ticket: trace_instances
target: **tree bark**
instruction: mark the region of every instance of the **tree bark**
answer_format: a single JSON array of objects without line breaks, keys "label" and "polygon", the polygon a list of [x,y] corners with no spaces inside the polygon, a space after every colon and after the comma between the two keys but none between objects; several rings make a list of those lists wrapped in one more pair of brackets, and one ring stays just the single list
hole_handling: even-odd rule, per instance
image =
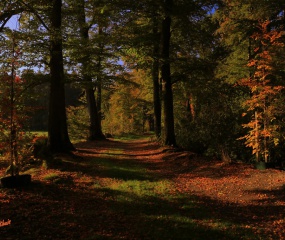
[{"label": "tree bark", "polygon": [[98,128],[102,129],[102,81],[101,76],[98,76],[97,79],[97,83],[96,87],[97,91],[97,105],[98,119],[99,123],[98,121]]},{"label": "tree bark", "polygon": [[63,64],[62,42],[61,21],[62,23],[61,10],[62,4],[61,0],[52,0],[52,8],[50,16],[51,27],[50,28],[50,88],[49,111],[48,134],[48,147],[51,152],[68,152],[75,149],[70,141],[68,134],[67,125],[67,121],[65,105],[64,73]]},{"label": "tree bark", "polygon": [[[98,109],[95,96],[94,85],[92,82],[92,78],[89,72],[88,68],[91,61],[91,57],[87,51],[84,56],[81,60],[83,75],[83,80],[87,85],[85,89],[88,110],[90,123],[89,128],[88,140],[92,140],[105,139],[103,132],[102,134],[101,121],[101,117],[98,113]],[[84,1],[82,0],[79,4],[78,20],[80,28],[80,34],[83,45],[85,49],[89,46],[89,32],[88,34],[89,28],[86,22],[85,10]]]},{"label": "tree bark", "polygon": [[154,37],[153,48],[153,57],[152,72],[153,90],[153,94],[154,114],[154,127],[156,136],[158,139],[161,135],[161,102],[160,93],[159,72],[159,38],[158,25],[158,21],[157,16],[153,16],[153,33]]},{"label": "tree bark", "polygon": [[101,130],[100,125],[100,123],[98,115],[98,111],[96,102],[95,97],[95,92],[93,88],[91,88],[89,87],[85,89],[86,93],[86,97],[89,115],[90,120],[90,124],[88,140],[96,140],[105,139],[105,137]]},{"label": "tree bark", "polygon": [[98,126],[101,130],[102,128],[102,107],[101,109],[102,103],[102,79],[101,75],[102,65],[102,57],[104,46],[101,39],[103,32],[103,30],[99,23],[98,29],[99,27],[98,33],[100,38],[99,47],[99,52],[97,61],[97,82],[96,86],[97,94],[97,103],[98,119],[99,123]]},{"label": "tree bark", "polygon": [[162,60],[161,71],[162,83],[163,87],[162,92],[162,97],[164,105],[164,123],[165,145],[172,146],[176,146],[176,141],[174,127],[173,103],[173,96],[171,79],[170,58],[170,49],[171,27],[171,12],[173,5],[173,0],[165,0],[164,7],[165,12],[165,16],[162,23],[162,49],[161,54]]}]

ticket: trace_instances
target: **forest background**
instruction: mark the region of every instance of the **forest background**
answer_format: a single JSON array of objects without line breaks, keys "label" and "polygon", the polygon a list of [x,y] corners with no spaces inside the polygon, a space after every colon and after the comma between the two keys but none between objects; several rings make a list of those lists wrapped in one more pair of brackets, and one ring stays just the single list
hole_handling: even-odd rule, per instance
[{"label": "forest background", "polygon": [[[283,162],[284,154],[284,101],[285,69],[284,55],[285,1],[249,0],[203,0],[193,1],[185,0],[135,1],[115,0],[111,1],[101,0],[55,0],[51,1],[37,0],[5,0],[0,3],[0,41],[1,141],[3,146],[8,143],[11,149],[24,139],[22,131],[48,131],[47,145],[51,152],[65,152],[73,149],[72,139],[104,139],[106,134],[116,135],[154,131],[157,138],[165,145],[182,147],[189,150],[209,156],[215,156],[226,161],[238,160],[247,161]],[[17,18],[16,29],[9,28],[9,20]]]}]

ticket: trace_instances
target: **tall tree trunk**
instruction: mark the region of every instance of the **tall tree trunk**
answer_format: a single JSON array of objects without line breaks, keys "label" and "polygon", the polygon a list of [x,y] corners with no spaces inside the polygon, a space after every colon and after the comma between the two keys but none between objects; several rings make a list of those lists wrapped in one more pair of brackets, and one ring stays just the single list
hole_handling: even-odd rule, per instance
[{"label": "tall tree trunk", "polygon": [[100,123],[98,115],[98,111],[96,102],[95,97],[95,92],[93,88],[88,87],[88,88],[85,89],[86,93],[86,97],[89,115],[90,121],[89,135],[88,139],[91,140],[96,140],[105,139],[105,137],[102,132],[100,127]]},{"label": "tall tree trunk", "polygon": [[97,94],[97,104],[98,116],[99,126],[101,130],[102,128],[102,107],[101,109],[102,101],[102,76],[101,78],[102,70],[102,57],[104,46],[102,42],[103,29],[102,28],[99,23],[98,29],[99,28],[98,32],[100,41],[99,44],[99,52],[97,62],[97,82],[96,86]]},{"label": "tall tree trunk", "polygon": [[173,103],[173,96],[171,79],[170,60],[170,49],[171,27],[171,12],[173,5],[173,0],[165,0],[164,4],[165,16],[162,23],[162,50],[161,54],[162,60],[161,71],[162,83],[163,87],[162,92],[162,97],[164,105],[164,125],[165,141],[165,145],[172,146],[176,146],[176,141],[174,127]]},{"label": "tall tree trunk", "polygon": [[102,81],[101,76],[98,76],[97,79],[97,83],[96,87],[97,91],[97,104],[98,120],[99,121],[98,124],[100,129],[102,129]]},{"label": "tall tree trunk", "polygon": [[153,90],[153,94],[154,114],[154,127],[156,136],[158,139],[161,135],[161,104],[160,93],[159,72],[159,43],[160,35],[158,31],[158,21],[157,16],[154,15],[153,20],[153,33],[154,37],[153,48],[153,57],[152,72]]},{"label": "tall tree trunk", "polygon": [[[91,57],[88,52],[85,52],[85,56],[81,60],[83,75],[83,80],[87,85],[85,89],[89,118],[90,122],[89,127],[89,131],[88,140],[105,139],[103,132],[102,134],[101,121],[100,117],[98,114],[98,110],[95,96],[94,85],[92,82],[92,78],[89,72],[89,64],[91,61]],[[85,49],[89,48],[89,28],[86,22],[85,7],[84,0],[81,0],[79,4],[78,20],[80,28],[80,33],[81,39]]]},{"label": "tall tree trunk", "polygon": [[67,125],[67,121],[65,105],[64,73],[63,64],[62,42],[61,21],[61,10],[62,4],[61,0],[52,0],[52,8],[50,18],[51,25],[50,30],[50,37],[51,41],[50,52],[50,75],[51,79],[50,88],[49,111],[48,134],[48,146],[51,152],[68,152],[75,149],[70,141],[68,134]]}]

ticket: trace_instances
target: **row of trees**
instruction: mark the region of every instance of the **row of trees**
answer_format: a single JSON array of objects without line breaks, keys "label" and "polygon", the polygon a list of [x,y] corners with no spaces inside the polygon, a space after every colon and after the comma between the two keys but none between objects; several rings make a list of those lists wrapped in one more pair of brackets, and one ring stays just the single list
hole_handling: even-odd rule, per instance
[{"label": "row of trees", "polygon": [[[225,159],[236,158],[248,159],[250,147],[257,160],[271,161],[283,158],[284,130],[284,61],[282,57],[284,52],[285,0],[273,2],[262,0],[257,3],[253,0],[240,1],[236,0],[203,0],[193,1],[185,0],[135,1],[115,0],[111,1],[99,0],[69,0],[35,1],[14,0],[1,2],[0,33],[3,38],[9,39],[9,31],[5,26],[14,15],[19,19],[17,38],[23,54],[19,69],[35,82],[41,77],[50,83],[48,131],[49,135],[48,145],[53,152],[68,151],[74,149],[68,137],[64,84],[71,83],[83,90],[89,118],[88,135],[89,140],[105,138],[103,132],[119,131],[123,132],[144,130],[146,122],[154,126],[156,136],[163,139],[164,144],[174,146],[179,145],[195,151],[218,155]],[[37,68],[38,74],[29,70]]]}]

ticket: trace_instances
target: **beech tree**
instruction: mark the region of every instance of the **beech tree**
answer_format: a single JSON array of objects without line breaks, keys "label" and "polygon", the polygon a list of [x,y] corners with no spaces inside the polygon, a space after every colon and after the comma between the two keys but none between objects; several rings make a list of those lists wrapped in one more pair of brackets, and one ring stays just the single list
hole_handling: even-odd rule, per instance
[{"label": "beech tree", "polygon": [[67,124],[65,104],[65,91],[64,86],[65,82],[64,73],[63,60],[62,37],[62,0],[52,0],[51,11],[49,15],[50,27],[49,31],[50,33],[50,63],[49,61],[51,79],[50,88],[49,111],[48,139],[48,145],[49,149],[53,152],[63,152],[67,151],[74,150],[74,148],[70,141],[68,134],[67,128]]},{"label": "beech tree", "polygon": [[162,22],[161,41],[162,41],[161,54],[161,58],[162,62],[161,67],[162,89],[162,97],[164,105],[164,123],[165,145],[176,146],[176,142],[174,128],[173,104],[173,100],[172,85],[171,79],[170,56],[170,47],[171,29],[172,13],[174,5],[173,0],[166,0],[163,7],[164,11],[164,18]]},{"label": "beech tree", "polygon": [[89,37],[89,32],[94,23],[94,18],[89,22],[87,22],[86,12],[85,14],[86,8],[85,1],[75,2],[75,5],[77,17],[81,41],[80,47],[85,50],[79,61],[82,66],[82,72],[83,80],[85,87],[85,92],[90,122],[89,133],[89,140],[101,139],[105,138],[102,132],[100,114],[99,115],[98,106],[95,97],[95,85],[92,81],[92,75],[90,70],[92,59],[90,52],[91,44]]},{"label": "beech tree", "polygon": [[160,44],[160,38],[159,21],[159,17],[160,16],[155,13],[155,8],[153,8],[152,28],[153,38],[153,50],[152,55],[153,59],[152,68],[152,73],[153,91],[153,95],[154,117],[154,125],[156,137],[159,138],[161,135],[161,97],[159,73],[159,60],[160,52],[159,54]]},{"label": "beech tree", "polygon": [[103,105],[102,99],[103,91],[108,91],[109,86],[116,82],[116,77],[123,67],[118,64],[119,57],[118,56],[119,48],[121,41],[117,35],[122,33],[118,31],[121,21],[118,17],[123,6],[119,6],[119,2],[115,1],[111,4],[107,1],[81,1],[83,2],[74,1],[69,1],[73,14],[68,14],[66,24],[68,40],[66,45],[67,49],[67,55],[70,60],[67,64],[70,70],[78,74],[77,84],[83,88],[86,96],[90,121],[89,134],[89,139],[105,139],[102,131]]}]

